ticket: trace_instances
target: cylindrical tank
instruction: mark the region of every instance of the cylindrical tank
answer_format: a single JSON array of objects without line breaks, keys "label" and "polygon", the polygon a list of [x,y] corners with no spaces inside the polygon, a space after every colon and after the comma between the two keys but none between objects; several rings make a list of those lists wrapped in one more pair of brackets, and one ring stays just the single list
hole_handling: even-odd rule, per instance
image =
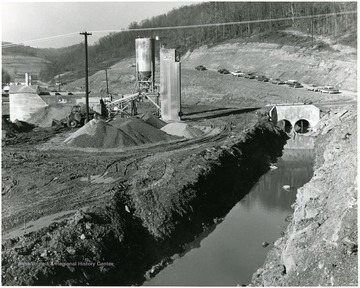
[{"label": "cylindrical tank", "polygon": [[137,38],[136,40],[135,38],[136,56],[136,65],[139,79],[137,79],[141,81],[145,81],[147,80],[151,77],[154,72],[155,66],[155,42],[153,38]]}]

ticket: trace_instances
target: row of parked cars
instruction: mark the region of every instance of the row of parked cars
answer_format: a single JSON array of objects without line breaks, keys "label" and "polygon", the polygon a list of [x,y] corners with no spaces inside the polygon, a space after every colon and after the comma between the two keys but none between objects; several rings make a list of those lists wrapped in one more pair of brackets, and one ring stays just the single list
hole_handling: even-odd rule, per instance
[{"label": "row of parked cars", "polygon": [[[255,79],[262,82],[267,82],[278,85],[287,85],[294,88],[305,88],[310,91],[332,94],[339,93],[341,92],[333,86],[322,86],[315,84],[303,84],[303,85],[296,80],[290,80],[284,81],[278,78],[269,78],[263,75],[256,75],[255,73],[249,72],[240,71],[240,70],[232,72],[223,68],[218,70],[219,73],[224,74],[230,74],[237,77],[243,77],[249,79]],[[195,67],[196,70],[201,71],[207,70],[205,66],[200,65]]]},{"label": "row of parked cars", "polygon": [[290,80],[284,81],[278,78],[269,78],[263,75],[255,75],[257,74],[251,72],[247,72],[247,73],[239,70],[239,71],[230,72],[230,75],[231,74],[237,77],[243,77],[249,79],[255,79],[259,81],[265,82],[269,82],[273,84],[280,85],[288,85],[289,87],[298,88],[305,88],[310,91],[314,91],[316,92],[332,94],[339,93],[339,90],[337,89],[333,86],[322,86],[315,84],[302,84],[296,80]]},{"label": "row of parked cars", "polygon": [[332,94],[340,93],[340,91],[333,86],[321,86],[314,84],[308,84],[306,88],[308,89],[306,90],[317,92]]}]

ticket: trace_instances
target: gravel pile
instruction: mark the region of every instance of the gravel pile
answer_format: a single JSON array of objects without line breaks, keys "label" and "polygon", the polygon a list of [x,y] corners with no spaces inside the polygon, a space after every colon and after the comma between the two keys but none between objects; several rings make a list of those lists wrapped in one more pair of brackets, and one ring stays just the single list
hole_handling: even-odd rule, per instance
[{"label": "gravel pile", "polygon": [[189,139],[191,139],[203,135],[202,131],[196,128],[190,126],[184,123],[178,122],[174,122],[168,124],[161,128],[161,130],[171,135],[182,137]]},{"label": "gravel pile", "polygon": [[101,120],[94,119],[79,129],[74,133],[66,139],[64,141],[67,145],[75,147],[88,148],[106,148],[127,147],[136,145],[136,143],[127,135],[120,130],[113,126]]},{"label": "gravel pile", "polygon": [[161,142],[166,142],[178,139],[178,138],[167,134],[164,132],[148,124],[140,118],[118,118],[108,123],[99,119],[94,119],[79,129],[64,141],[69,146],[85,148],[123,148]]},{"label": "gravel pile", "polygon": [[164,141],[169,141],[177,139],[177,137],[172,136],[149,124],[143,120],[138,118],[116,118],[109,123],[117,128],[121,130],[126,134],[130,136],[138,145],[150,143],[154,143]]},{"label": "gravel pile", "polygon": [[138,116],[139,118],[143,120],[147,123],[159,129],[160,129],[166,125],[167,123],[161,120],[157,117],[151,113],[150,112],[146,112],[141,115]]}]

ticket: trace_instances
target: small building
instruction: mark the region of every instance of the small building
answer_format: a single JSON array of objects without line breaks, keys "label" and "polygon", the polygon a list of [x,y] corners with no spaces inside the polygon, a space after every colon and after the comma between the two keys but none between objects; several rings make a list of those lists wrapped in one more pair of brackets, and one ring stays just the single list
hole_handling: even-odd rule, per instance
[{"label": "small building", "polygon": [[2,89],[2,95],[5,96],[9,96],[9,91],[10,87],[8,86],[4,86]]}]

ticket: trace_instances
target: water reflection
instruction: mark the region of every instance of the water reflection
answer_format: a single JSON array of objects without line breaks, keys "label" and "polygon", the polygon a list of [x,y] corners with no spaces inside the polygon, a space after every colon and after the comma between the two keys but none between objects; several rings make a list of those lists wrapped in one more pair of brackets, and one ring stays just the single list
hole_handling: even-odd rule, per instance
[{"label": "water reflection", "polygon": [[[313,172],[313,150],[305,150],[285,149],[283,157],[275,164],[278,168],[267,173],[256,183],[249,194],[245,197],[248,201],[240,201],[240,203],[246,202],[248,206],[244,206],[244,208],[250,209],[255,205],[260,205],[262,209],[269,211],[276,209],[291,212],[291,205],[294,203],[296,195],[296,190],[302,186],[311,179]],[[283,185],[290,185],[290,190],[288,191],[283,189]]]},{"label": "water reflection", "polygon": [[[285,149],[283,156],[274,166],[278,167],[266,173],[254,186],[250,192],[232,209],[221,223],[205,238],[196,241],[196,245],[188,245],[196,248],[191,250],[181,258],[177,259],[152,279],[143,284],[154,286],[158,285],[167,286],[231,286],[249,283],[252,275],[263,263],[267,253],[272,245],[267,248],[263,248],[261,243],[265,241],[271,243],[277,240],[287,224],[284,219],[292,213],[291,205],[295,202],[296,190],[311,179],[313,171],[313,151],[309,149]],[[291,185],[288,191],[283,189],[283,185]],[[308,147],[305,144],[302,148]]]}]

